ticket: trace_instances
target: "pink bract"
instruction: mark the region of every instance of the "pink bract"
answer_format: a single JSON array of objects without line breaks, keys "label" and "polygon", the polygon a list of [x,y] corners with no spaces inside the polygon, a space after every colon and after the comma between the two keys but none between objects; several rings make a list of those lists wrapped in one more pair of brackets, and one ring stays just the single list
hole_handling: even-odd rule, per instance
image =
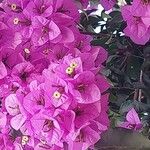
[{"label": "pink bract", "polygon": [[112,9],[116,2],[116,0],[100,0],[101,5],[103,6],[106,11]]},{"label": "pink bract", "polygon": [[137,44],[143,45],[147,43],[149,41],[150,37],[150,14],[149,10],[150,6],[150,3],[146,3],[145,5],[143,0],[143,2],[139,0],[134,0],[132,5],[127,5],[122,7],[122,13],[123,19],[127,22],[127,26],[124,30],[125,35],[130,37],[132,41],[136,43]]},{"label": "pink bract", "polygon": [[142,124],[137,113],[133,107],[127,114],[126,117],[126,121],[121,124],[120,123],[120,127],[127,128],[127,129],[140,130],[142,128]]}]

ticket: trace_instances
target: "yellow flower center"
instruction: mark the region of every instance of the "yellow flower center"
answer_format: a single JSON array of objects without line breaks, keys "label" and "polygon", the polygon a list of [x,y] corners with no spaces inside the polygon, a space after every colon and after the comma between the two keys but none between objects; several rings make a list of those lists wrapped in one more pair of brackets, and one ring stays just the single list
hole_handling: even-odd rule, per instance
[{"label": "yellow flower center", "polygon": [[11,4],[11,8],[12,10],[16,10],[17,6],[16,4]]},{"label": "yellow flower center", "polygon": [[30,52],[31,51],[27,48],[24,49],[25,53],[29,54]]},{"label": "yellow flower center", "polygon": [[55,91],[53,95],[54,98],[59,99],[61,97],[61,93],[57,91]]},{"label": "yellow flower center", "polygon": [[41,139],[40,141],[44,146],[47,142],[45,140]]},{"label": "yellow flower center", "polygon": [[69,67],[66,69],[66,73],[70,75],[73,73],[74,69],[75,68]]},{"label": "yellow flower center", "polygon": [[76,46],[79,50],[83,47],[83,43],[85,42],[81,41],[79,43],[78,42]]},{"label": "yellow flower center", "polygon": [[78,66],[78,64],[74,62],[70,64],[70,67],[74,69]]},{"label": "yellow flower center", "polygon": [[29,139],[29,137],[24,135],[23,137],[22,135],[22,143],[21,141],[22,145],[26,145],[28,143]]},{"label": "yellow flower center", "polygon": [[48,55],[49,51],[49,49],[45,49],[44,51],[43,49],[43,54]]},{"label": "yellow flower center", "polygon": [[19,22],[19,18],[14,18],[13,22],[16,26]]}]

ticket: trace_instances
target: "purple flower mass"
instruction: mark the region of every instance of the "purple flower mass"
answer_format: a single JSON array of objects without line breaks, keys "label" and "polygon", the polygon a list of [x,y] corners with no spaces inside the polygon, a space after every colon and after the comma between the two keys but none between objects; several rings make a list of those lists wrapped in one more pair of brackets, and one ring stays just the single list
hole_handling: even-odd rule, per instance
[{"label": "purple flower mass", "polygon": [[[75,1],[71,0],[4,0],[1,4],[2,11],[0,13],[0,98],[1,102],[0,109],[0,149],[3,150],[64,150],[66,145],[70,150],[85,150],[93,145],[100,139],[101,133],[108,129],[109,122],[107,113],[108,107],[108,94],[103,94],[109,87],[107,80],[99,73],[103,67],[102,63],[107,59],[107,53],[102,47],[94,47],[90,45],[91,37],[81,34],[77,28],[76,24],[79,20],[80,15]],[[142,27],[143,31],[139,36],[146,36],[149,32],[149,26],[146,19],[147,15],[145,14],[139,19],[140,24],[135,24],[133,28],[137,28]],[[88,6],[88,0],[77,1],[80,6]],[[114,5],[113,1],[110,1],[108,7]],[[135,18],[131,16],[130,22]]]}]

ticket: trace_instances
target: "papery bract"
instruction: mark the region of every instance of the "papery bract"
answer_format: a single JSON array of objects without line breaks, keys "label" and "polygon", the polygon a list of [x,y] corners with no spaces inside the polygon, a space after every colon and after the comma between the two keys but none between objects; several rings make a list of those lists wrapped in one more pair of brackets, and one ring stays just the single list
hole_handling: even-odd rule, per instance
[{"label": "papery bract", "polygon": [[4,62],[0,62],[0,79],[2,79],[7,76],[7,70],[4,64],[2,63]]},{"label": "papery bract", "polygon": [[101,5],[103,6],[105,10],[109,10],[112,9],[116,2],[116,0],[100,0]]},{"label": "papery bract", "polygon": [[142,128],[142,124],[137,113],[133,107],[127,114],[126,117],[126,121],[120,125],[120,127],[127,128],[127,129],[140,130]]},{"label": "papery bract", "polygon": [[74,80],[71,81],[72,84],[70,84],[70,92],[74,95],[78,102],[79,103],[92,103],[100,100],[101,96],[100,90],[99,89],[95,83],[94,74],[92,72],[88,71],[86,72],[82,72],[84,73],[78,74],[76,75]]},{"label": "papery bract", "polygon": [[[136,1],[134,1],[133,5],[129,6],[123,6],[122,11],[122,15],[125,21],[127,21],[127,26],[124,30],[125,34],[131,38],[135,43],[143,45],[147,43],[145,42],[148,42],[150,38],[149,34],[150,32],[150,16],[146,8],[141,10],[139,9],[143,6],[144,7],[145,7],[141,2],[137,1],[137,5],[136,6]],[[136,9],[137,7],[139,8],[137,9]],[[142,6],[140,7],[137,6]]]}]

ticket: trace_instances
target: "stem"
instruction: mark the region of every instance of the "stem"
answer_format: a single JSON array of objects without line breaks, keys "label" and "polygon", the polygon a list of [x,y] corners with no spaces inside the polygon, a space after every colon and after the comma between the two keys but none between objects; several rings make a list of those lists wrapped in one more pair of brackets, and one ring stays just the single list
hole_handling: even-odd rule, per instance
[{"label": "stem", "polygon": [[120,71],[122,69],[128,58],[128,55],[126,55],[125,58],[121,64],[119,68],[120,68]]},{"label": "stem", "polygon": [[[135,150],[135,147],[125,146],[101,146],[100,149],[98,148],[95,149],[98,150],[130,150],[128,149],[132,150]],[[141,148],[141,150],[142,150],[142,149]]]},{"label": "stem", "polygon": [[[138,101],[141,101],[142,94],[142,90],[140,88],[139,90]],[[142,83],[143,71],[141,69],[140,76],[140,83]]]},{"label": "stem", "polygon": [[97,33],[85,31],[80,31],[81,34],[89,35],[100,36],[106,36],[104,37],[109,36],[111,36],[109,34]]},{"label": "stem", "polygon": [[137,100],[138,96],[138,89],[135,89],[134,96],[134,98],[132,99]]},{"label": "stem", "polygon": [[122,90],[135,90],[135,88],[129,87],[112,87],[109,89]]}]

